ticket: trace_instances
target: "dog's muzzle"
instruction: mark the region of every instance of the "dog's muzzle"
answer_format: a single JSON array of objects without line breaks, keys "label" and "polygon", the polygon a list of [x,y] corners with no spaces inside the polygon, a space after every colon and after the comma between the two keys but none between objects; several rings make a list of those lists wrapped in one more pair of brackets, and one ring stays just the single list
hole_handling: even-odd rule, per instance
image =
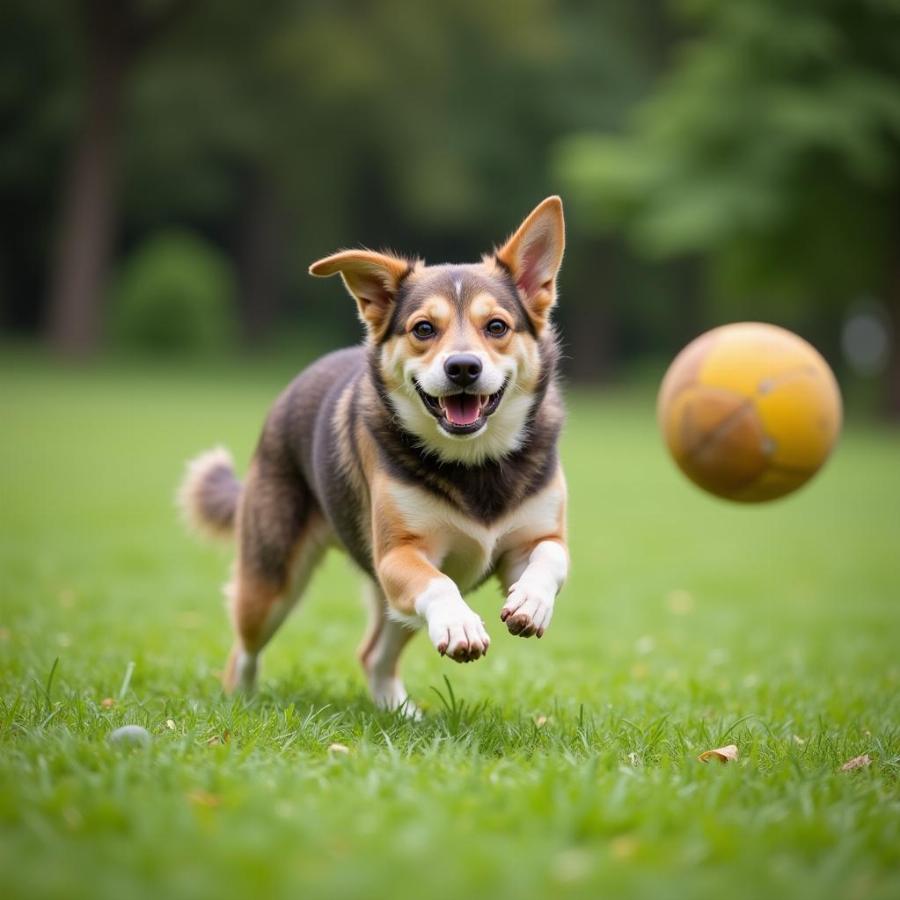
[{"label": "dog's muzzle", "polygon": [[508,378],[498,391],[489,395],[473,393],[462,391],[438,397],[429,394],[422,389],[418,382],[414,381],[415,388],[427,410],[437,419],[440,426],[450,434],[459,435],[474,434],[482,428],[488,417],[494,413],[500,404],[508,383]]}]

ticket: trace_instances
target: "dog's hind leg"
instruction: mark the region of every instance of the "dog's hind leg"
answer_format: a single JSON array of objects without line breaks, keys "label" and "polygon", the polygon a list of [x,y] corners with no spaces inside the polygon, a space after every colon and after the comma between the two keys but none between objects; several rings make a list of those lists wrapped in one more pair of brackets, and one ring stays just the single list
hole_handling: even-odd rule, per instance
[{"label": "dog's hind leg", "polygon": [[379,585],[373,581],[367,581],[364,588],[370,607],[370,619],[369,628],[358,651],[359,657],[367,677],[373,700],[379,707],[390,710],[399,710],[409,717],[418,717],[420,713],[407,694],[404,684],[398,673],[398,659],[403,650],[416,631],[389,618],[387,602]]},{"label": "dog's hind leg", "polygon": [[233,582],[227,587],[235,639],[223,679],[227,691],[238,689],[250,691],[255,687],[259,654],[299,599],[328,545],[330,532],[309,490],[294,470],[285,471],[256,461],[248,475],[238,515],[238,552]]}]

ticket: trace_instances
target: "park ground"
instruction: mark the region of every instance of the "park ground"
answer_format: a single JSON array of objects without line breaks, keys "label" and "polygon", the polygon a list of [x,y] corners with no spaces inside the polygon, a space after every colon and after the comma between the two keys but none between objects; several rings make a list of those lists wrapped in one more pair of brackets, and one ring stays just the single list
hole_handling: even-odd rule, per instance
[{"label": "park ground", "polygon": [[[900,434],[850,417],[841,446],[820,477],[790,499],[753,509],[715,501],[686,483],[666,457],[655,430],[652,388],[572,394],[563,454],[570,482],[572,575],[543,641],[509,637],[499,621],[500,592],[489,584],[473,598],[494,639],[489,657],[466,667],[441,659],[420,636],[406,656],[406,683],[427,714],[416,724],[371,709],[354,655],[364,620],[357,575],[334,553],[264,659],[261,692],[251,701],[225,699],[217,682],[230,640],[220,590],[230,564],[227,550],[200,544],[182,533],[173,504],[174,489],[188,455],[221,441],[245,465],[266,408],[288,373],[286,366],[245,364],[216,370],[113,364],[70,369],[14,350],[0,358],[0,879],[10,900],[281,897],[686,897],[897,898],[900,883]],[[144,750],[110,745],[110,731],[128,722],[148,728],[153,742]],[[733,742],[741,757],[725,765],[697,762],[699,752]],[[844,762],[865,753],[871,764],[842,772]]]}]

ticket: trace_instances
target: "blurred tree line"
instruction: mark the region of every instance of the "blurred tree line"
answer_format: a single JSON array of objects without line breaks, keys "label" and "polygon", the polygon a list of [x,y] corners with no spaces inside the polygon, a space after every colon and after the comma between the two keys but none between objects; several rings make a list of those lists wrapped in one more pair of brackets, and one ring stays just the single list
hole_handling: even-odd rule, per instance
[{"label": "blurred tree line", "polygon": [[[843,315],[865,293],[888,300],[900,325],[898,138],[900,134],[900,26],[897,0],[802,0],[786,7],[772,0],[685,0],[672,6],[657,0],[466,0],[418,4],[389,0],[272,0],[261,7],[224,0],[9,0],[0,10],[0,296],[5,330],[43,335],[61,352],[84,355],[129,332],[166,348],[185,334],[213,344],[237,333],[248,344],[262,345],[287,329],[302,330],[330,344],[357,338],[352,305],[305,275],[308,262],[343,245],[388,246],[436,261],[475,258],[502,238],[539,199],[561,190],[569,211],[569,245],[560,311],[570,370],[577,378],[604,378],[622,361],[646,353],[668,354],[707,325],[733,318],[765,318],[801,329],[834,357]],[[894,353],[895,405],[900,410],[900,369]]]},{"label": "blurred tree line", "polygon": [[579,134],[561,145],[556,164],[585,220],[601,228],[623,229],[646,258],[694,258],[701,261],[707,281],[704,297],[715,317],[770,319],[804,331],[834,357],[842,319],[855,299],[868,295],[882,299],[890,349],[885,371],[885,403],[900,418],[900,2],[896,0],[753,0],[734,4],[717,0],[690,0],[680,7],[685,21],[695,27],[650,98],[638,106],[626,135]]}]

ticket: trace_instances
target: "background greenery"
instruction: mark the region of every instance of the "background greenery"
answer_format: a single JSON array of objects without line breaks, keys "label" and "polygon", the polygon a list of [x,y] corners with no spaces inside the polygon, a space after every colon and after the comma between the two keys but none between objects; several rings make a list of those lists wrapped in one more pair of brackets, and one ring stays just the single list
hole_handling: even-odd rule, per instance
[{"label": "background greenery", "polygon": [[880,408],[900,413],[900,0],[743,0],[603,0],[468,0],[414,4],[393,0],[270,0],[263,9],[230,0],[12,0],[0,12],[0,296],[3,330],[46,338],[58,352],[89,356],[115,337],[115,275],[175,226],[215,246],[226,259],[236,287],[231,302],[244,345],[261,347],[291,330],[320,335],[330,346],[356,338],[352,307],[331,284],[310,283],[308,263],[344,245],[388,246],[435,261],[473,259],[497,242],[545,195],[563,193],[570,219],[560,318],[570,344],[569,371],[584,382],[608,379],[646,356],[669,357],[692,336],[727,319],[767,319],[798,330],[822,349],[844,378],[852,374],[840,352],[842,328],[862,309],[883,346],[865,370]]},{"label": "background greenery", "polygon": [[[572,488],[572,574],[547,637],[539,642],[509,637],[498,620],[500,593],[490,584],[473,599],[495,639],[487,659],[461,667],[438,657],[420,635],[404,660],[408,685],[428,714],[415,725],[371,710],[353,653],[364,622],[358,579],[342,558],[330,556],[304,604],[266,652],[260,696],[250,703],[223,699],[216,679],[230,641],[220,590],[228,568],[228,552],[188,540],[177,522],[172,496],[184,459],[198,448],[223,440],[246,462],[262,412],[289,372],[282,364],[217,372],[129,365],[72,371],[21,355],[2,367],[0,470],[0,870],[6,895],[15,898],[390,896],[549,896],[894,898],[900,888],[900,731],[896,549],[900,536],[897,434],[853,421],[835,457],[815,482],[787,500],[753,509],[713,500],[688,484],[668,460],[654,431],[652,390],[573,395],[563,454]],[[114,749],[106,739],[122,723],[141,723],[154,737],[147,750]],[[733,741],[741,750],[737,764],[702,765],[697,753]],[[873,761],[868,768],[841,773],[843,762],[865,752]]]}]

